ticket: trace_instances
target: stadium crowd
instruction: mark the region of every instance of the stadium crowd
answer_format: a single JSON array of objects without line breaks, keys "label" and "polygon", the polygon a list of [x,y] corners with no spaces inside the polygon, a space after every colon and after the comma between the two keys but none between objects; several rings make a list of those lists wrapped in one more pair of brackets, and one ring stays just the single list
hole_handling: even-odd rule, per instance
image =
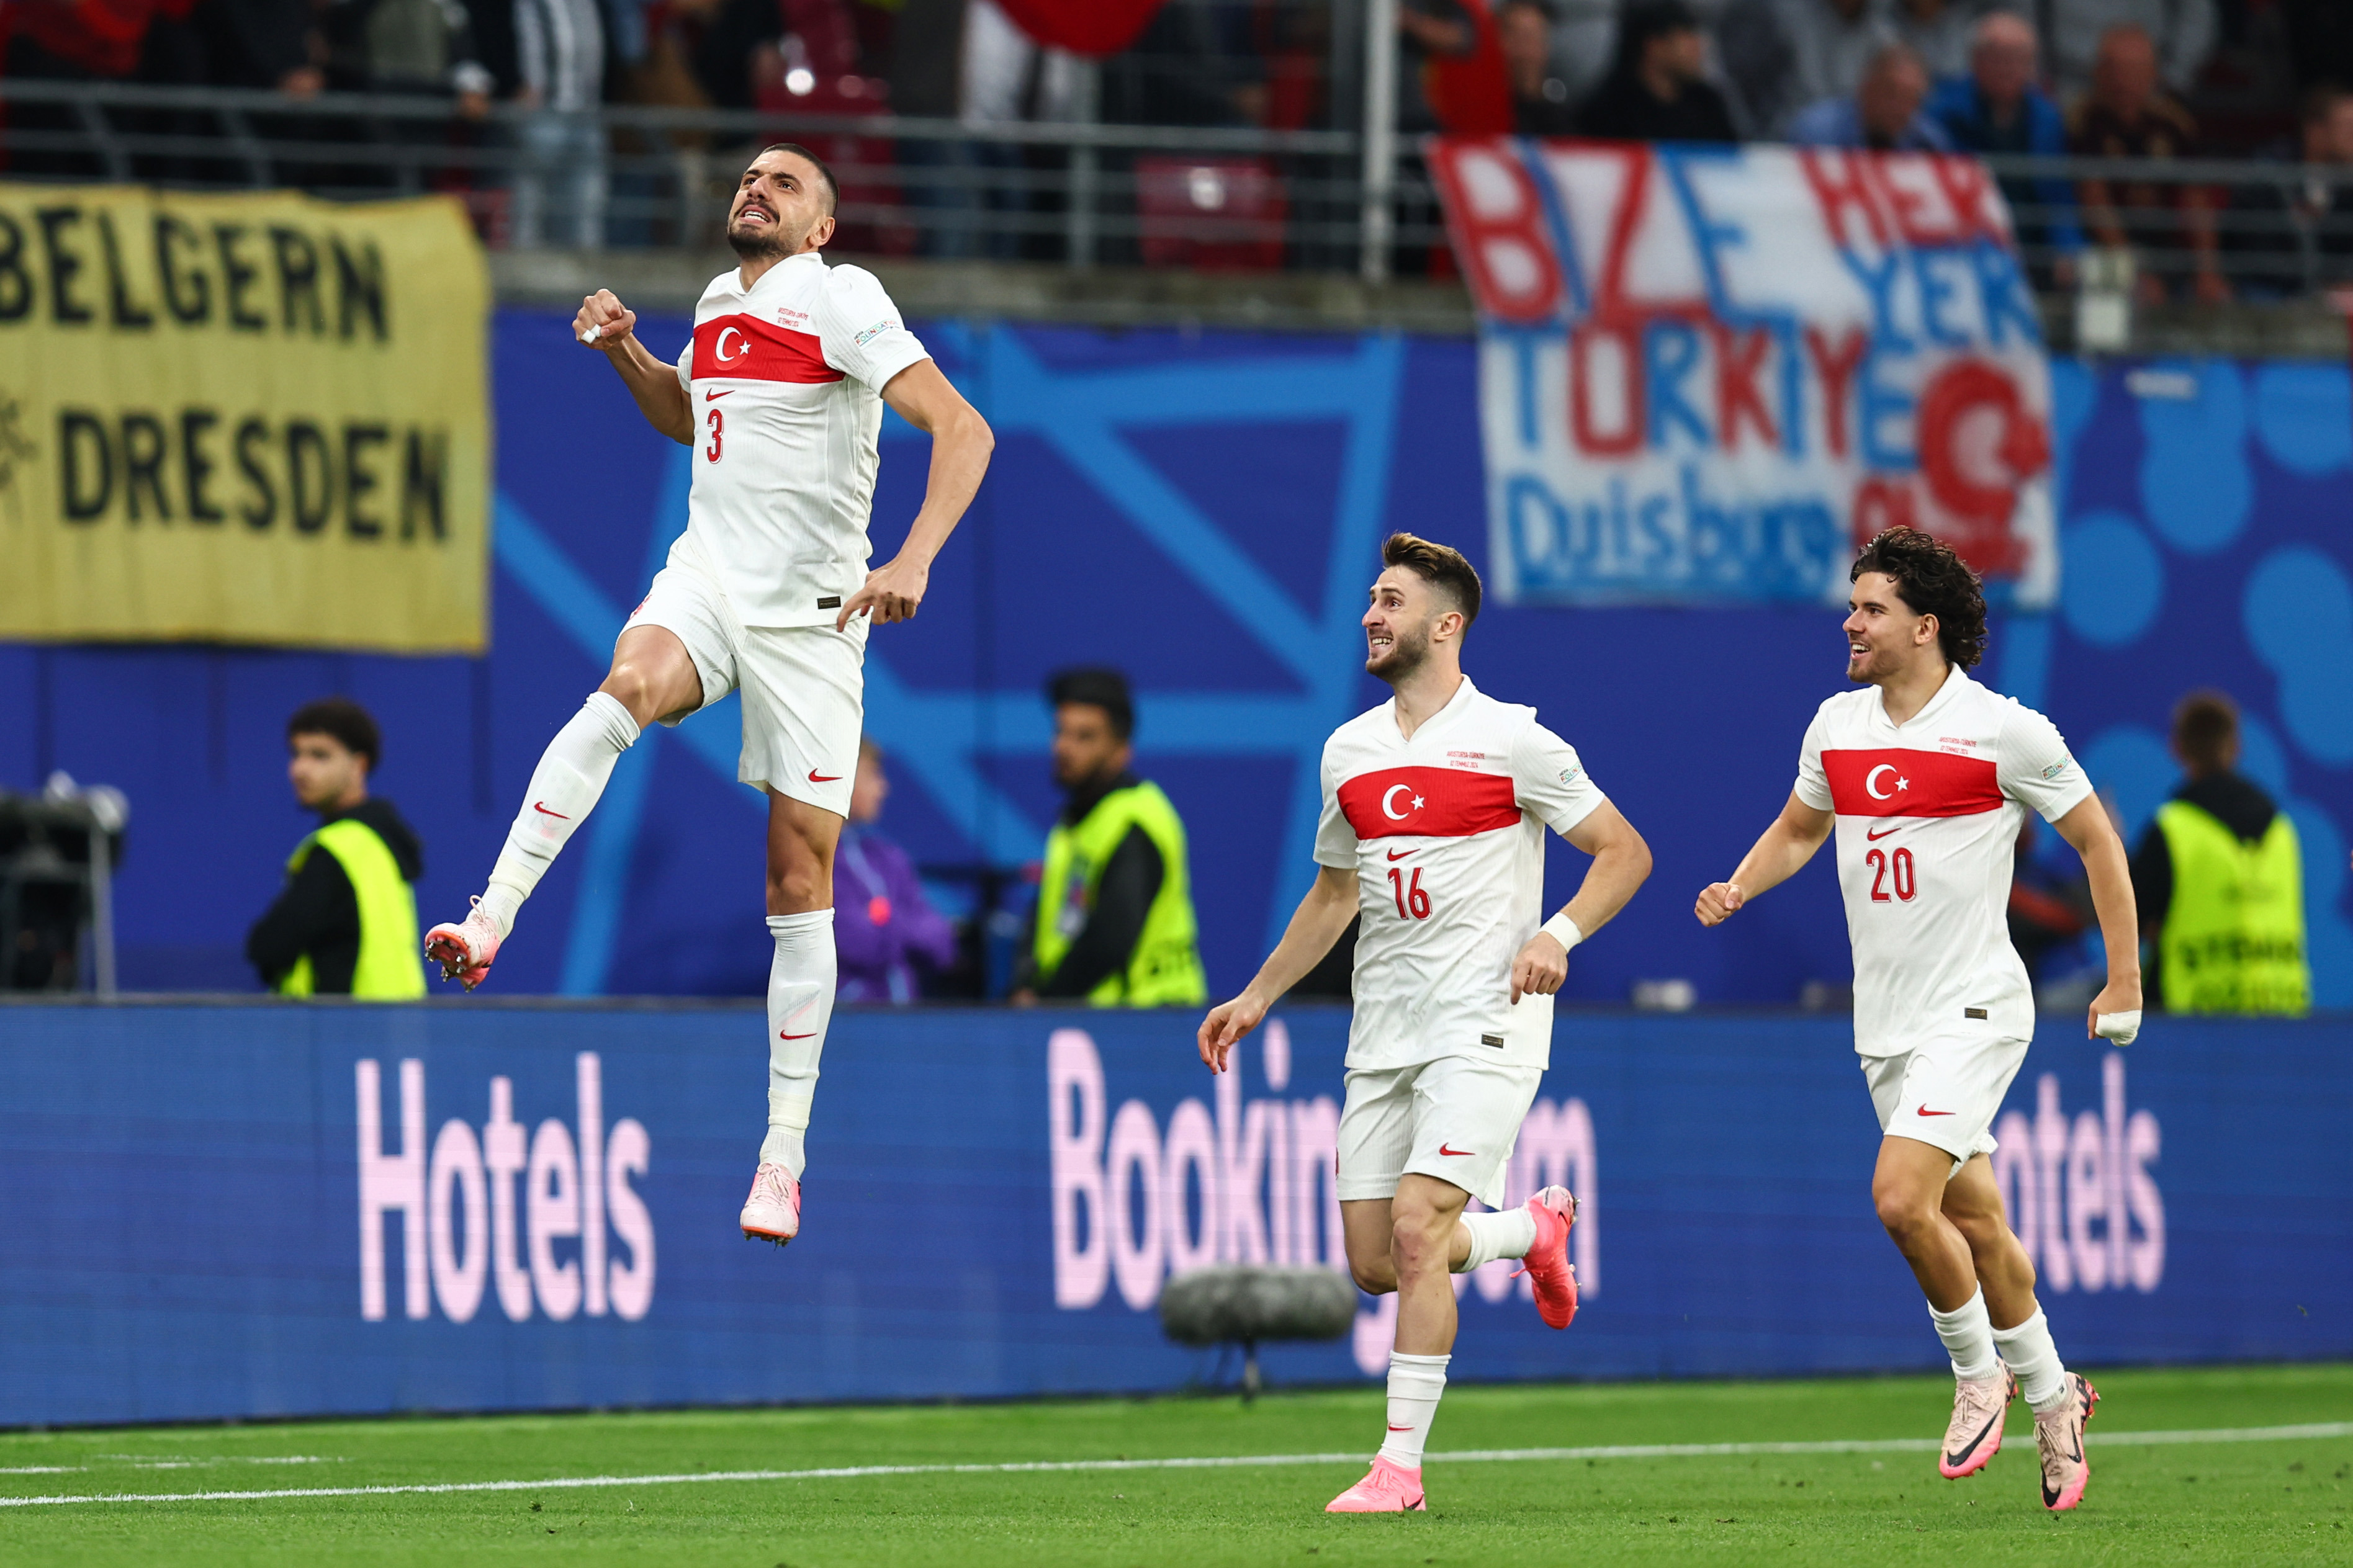
[{"label": "stadium crowd", "polygon": [[[458,142],[505,143],[512,177],[449,172],[438,184],[486,186],[476,207],[496,244],[645,243],[610,224],[609,138],[593,112],[604,104],[955,120],[977,128],[1091,119],[1124,125],[1350,129],[1360,116],[1360,0],[0,0],[6,78],[257,89],[302,101],[330,89],[446,98]],[[2165,160],[2211,156],[2353,166],[2353,10],[2339,0],[1399,0],[1399,131],[1841,145]],[[2236,195],[2179,182],[2072,185],[2011,182],[2029,238],[2063,258],[2082,245],[2168,248],[2188,263],[2143,272],[2145,297],[2293,291],[2306,277],[2315,232],[2331,279],[2353,274],[2353,187],[2249,184]],[[1020,174],[1041,155],[999,141],[860,140],[845,161],[887,173],[850,196],[932,214],[844,237],[858,249],[1018,258],[1060,244],[1029,217],[1062,199]],[[1227,159],[1216,204],[1233,216],[1283,214],[1282,171],[1258,160]],[[1152,254],[1139,259],[1199,265],[1280,265],[1280,247]],[[11,126],[71,121],[58,104],[11,104]],[[19,151],[7,158],[17,174],[82,174]],[[1153,170],[1133,165],[1140,208],[1155,205]],[[1089,52],[1123,35],[1126,44],[1085,71]]]}]

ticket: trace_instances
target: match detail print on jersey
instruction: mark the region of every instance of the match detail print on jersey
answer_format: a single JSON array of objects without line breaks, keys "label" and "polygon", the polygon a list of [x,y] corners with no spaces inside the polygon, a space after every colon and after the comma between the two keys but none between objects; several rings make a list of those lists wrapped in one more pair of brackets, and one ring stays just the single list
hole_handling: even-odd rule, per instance
[{"label": "match detail print on jersey", "polygon": [[1509,774],[1460,771],[1444,767],[1406,766],[1366,773],[1344,781],[1337,791],[1340,808],[1360,840],[1403,836],[1456,837],[1515,826],[1523,818],[1513,779]]},{"label": "match detail print on jersey", "polygon": [[2000,810],[2004,803],[1993,760],[1901,748],[1823,751],[1820,758],[1836,815],[1872,817],[1957,817]]},{"label": "match detail print on jersey", "polygon": [[694,328],[691,375],[695,381],[733,379],[804,384],[829,384],[844,380],[843,373],[827,363],[818,335],[768,323],[748,313],[734,313],[699,322]]}]

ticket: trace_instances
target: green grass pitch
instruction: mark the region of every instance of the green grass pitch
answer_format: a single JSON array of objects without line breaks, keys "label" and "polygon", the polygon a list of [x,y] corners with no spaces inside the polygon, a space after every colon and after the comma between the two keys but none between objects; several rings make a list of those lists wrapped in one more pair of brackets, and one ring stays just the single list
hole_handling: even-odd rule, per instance
[{"label": "green grass pitch", "polygon": [[[1361,1473],[1361,1458],[1192,1468],[1088,1468],[729,1480],[678,1479],[726,1471],[1364,1453],[1377,1436],[1382,1408],[1376,1390],[1271,1394],[1247,1409],[1230,1396],[983,1405],[584,1415],[0,1434],[0,1500],[522,1481],[512,1489],[158,1501],[98,1500],[0,1507],[0,1562],[82,1563],[632,1563],[750,1565],[1284,1564],[1884,1563],[2353,1563],[2353,1366],[2095,1373],[2105,1398],[2092,1430],[2093,1484],[2081,1510],[2053,1518],[2040,1508],[2030,1418],[2014,1405],[2002,1454],[1976,1479],[1946,1483],[1922,1448],[1446,1460],[1447,1451],[1741,1443],[1876,1443],[1940,1436],[1951,1385],[1935,1379],[1453,1388],[1435,1427],[1427,1516],[1326,1517],[1321,1506]],[[2098,1442],[2103,1433],[2212,1433],[2189,1442]],[[2244,1429],[2327,1424],[2322,1435],[2249,1436]],[[669,1479],[566,1489],[543,1482],[587,1477]]]}]

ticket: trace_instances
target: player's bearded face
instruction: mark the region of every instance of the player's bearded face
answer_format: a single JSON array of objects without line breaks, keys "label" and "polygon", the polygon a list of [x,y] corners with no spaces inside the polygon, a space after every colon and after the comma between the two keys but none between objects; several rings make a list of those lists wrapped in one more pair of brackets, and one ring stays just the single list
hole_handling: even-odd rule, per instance
[{"label": "player's bearded face", "polygon": [[1391,681],[1402,679],[1419,668],[1429,657],[1434,616],[1416,616],[1408,612],[1393,611],[1366,626],[1367,644],[1366,672]]},{"label": "player's bearded face", "polygon": [[746,260],[785,257],[799,252],[826,216],[818,192],[823,182],[797,160],[787,161],[780,155],[776,155],[780,167],[796,177],[790,185],[768,175],[778,172],[765,163],[754,166],[760,174],[739,190],[731,207],[725,236],[732,248]]}]

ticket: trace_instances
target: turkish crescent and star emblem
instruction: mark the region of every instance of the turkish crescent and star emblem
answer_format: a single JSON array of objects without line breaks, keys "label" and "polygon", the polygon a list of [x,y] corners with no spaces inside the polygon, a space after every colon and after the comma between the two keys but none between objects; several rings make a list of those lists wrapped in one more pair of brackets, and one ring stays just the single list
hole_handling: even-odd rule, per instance
[{"label": "turkish crescent and star emblem", "polygon": [[[714,356],[721,364],[731,363],[748,353],[749,342],[740,329],[730,326],[723,329],[716,339],[713,349]],[[728,346],[730,337],[735,338],[740,345],[732,354]]]},{"label": "turkish crescent and star emblem", "polygon": [[1879,782],[1883,774],[1894,776],[1894,791],[1905,791],[1909,789],[1910,781],[1899,773],[1897,769],[1890,764],[1883,763],[1872,768],[1864,782],[1866,791],[1873,800],[1886,800],[1894,798],[1894,792],[1881,789]]},{"label": "turkish crescent and star emblem", "polygon": [[[1413,793],[1410,785],[1401,784],[1389,786],[1381,798],[1384,815],[1392,820],[1406,820],[1411,811],[1419,809],[1426,804],[1421,796]],[[1396,800],[1401,795],[1410,795],[1410,805],[1407,810],[1397,810]]]}]

